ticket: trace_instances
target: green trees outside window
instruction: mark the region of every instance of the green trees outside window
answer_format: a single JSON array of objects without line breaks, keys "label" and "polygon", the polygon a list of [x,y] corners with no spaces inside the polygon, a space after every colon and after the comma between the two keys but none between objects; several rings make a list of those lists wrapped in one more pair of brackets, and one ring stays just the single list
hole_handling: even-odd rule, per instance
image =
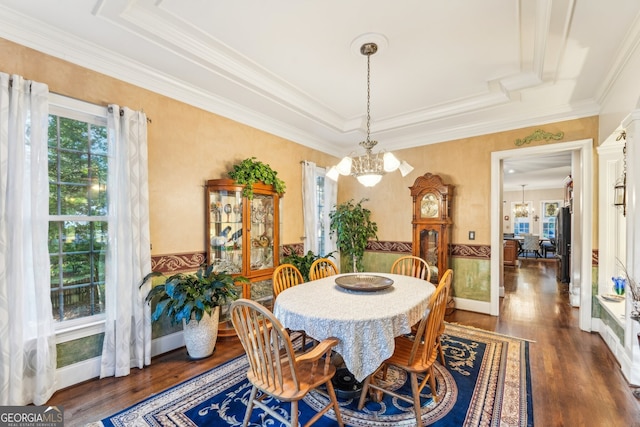
[{"label": "green trees outside window", "polygon": [[105,260],[108,226],[107,217],[108,209],[107,200],[108,143],[106,126],[50,114],[48,131],[49,163],[49,213],[51,217],[49,225],[49,248],[51,267],[51,295],[54,320],[63,321],[103,313],[105,305]]}]

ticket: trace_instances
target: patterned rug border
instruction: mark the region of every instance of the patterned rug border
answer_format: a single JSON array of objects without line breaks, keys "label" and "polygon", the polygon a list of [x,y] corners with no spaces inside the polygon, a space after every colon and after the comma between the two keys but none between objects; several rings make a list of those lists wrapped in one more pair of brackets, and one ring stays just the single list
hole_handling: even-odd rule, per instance
[{"label": "patterned rug border", "polygon": [[[466,404],[468,397],[462,400],[452,419],[446,415],[457,401],[457,397],[447,404],[448,409],[435,407],[433,401],[422,407],[428,412],[423,412],[423,423],[439,425],[487,426],[492,427],[512,426],[525,427],[533,426],[533,415],[529,358],[529,340],[456,323],[446,323],[445,333],[455,353],[459,339],[482,344],[485,348],[478,360],[472,366],[465,357],[456,358],[453,353],[450,358],[447,348],[447,369],[436,365],[439,395],[443,376],[450,375],[447,370],[462,372],[471,366],[478,370],[471,390],[473,397]],[[194,410],[200,404],[226,390],[226,396],[234,395],[234,401],[248,391],[243,384],[242,376],[246,378],[246,364],[241,368],[243,356],[239,356],[192,378],[169,388],[104,419],[87,425],[87,427],[120,426],[156,426],[163,425],[190,426],[197,425],[186,416],[186,410]],[[396,418],[398,422],[378,420],[354,415],[346,416],[342,413],[346,426],[387,426],[412,425],[410,419]],[[238,425],[235,410],[233,414],[227,413],[220,419]],[[208,403],[201,410],[217,410],[219,416],[225,409]],[[457,396],[457,385],[454,380],[453,394]],[[445,393],[451,393],[450,386],[445,386]],[[333,410],[326,414],[334,419]],[[236,384],[231,388],[227,388],[229,384]],[[222,382],[216,378],[226,378]]]},{"label": "patterned rug border", "polygon": [[477,331],[481,332],[485,332],[492,335],[499,336],[504,338],[525,341],[531,343],[535,343],[537,341],[521,337],[505,334],[497,332],[485,330],[485,329],[475,327],[454,322],[445,322],[445,324],[457,327],[464,329],[468,329]]}]

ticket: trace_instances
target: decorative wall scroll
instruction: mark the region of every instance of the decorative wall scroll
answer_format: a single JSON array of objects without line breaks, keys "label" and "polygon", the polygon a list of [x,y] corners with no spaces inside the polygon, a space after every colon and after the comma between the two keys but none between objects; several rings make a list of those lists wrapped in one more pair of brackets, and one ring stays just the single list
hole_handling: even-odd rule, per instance
[{"label": "decorative wall scroll", "polygon": [[537,129],[530,135],[524,138],[520,139],[516,139],[514,144],[517,146],[521,146],[530,143],[534,141],[543,141],[548,142],[551,140],[556,140],[556,141],[564,139],[564,132],[561,131],[555,134],[543,131],[542,129]]}]

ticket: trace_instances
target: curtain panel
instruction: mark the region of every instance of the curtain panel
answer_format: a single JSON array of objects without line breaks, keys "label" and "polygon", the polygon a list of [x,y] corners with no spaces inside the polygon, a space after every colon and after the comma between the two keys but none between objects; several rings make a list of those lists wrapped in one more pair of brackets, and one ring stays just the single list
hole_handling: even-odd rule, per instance
[{"label": "curtain panel", "polygon": [[325,223],[324,231],[325,235],[325,246],[326,254],[332,254],[337,266],[340,266],[340,253],[337,247],[337,236],[330,234],[330,220],[329,213],[335,210],[337,206],[337,181],[325,177],[324,184],[324,197],[325,215],[323,219],[322,219]]},{"label": "curtain panel", "polygon": [[47,133],[48,129],[48,87],[44,84],[26,80],[20,76],[0,73],[0,405],[44,404],[55,391],[56,348],[50,291],[50,263],[48,249],[49,193]]},{"label": "curtain panel", "polygon": [[304,233],[304,255],[310,251],[317,253],[318,247],[318,221],[317,208],[318,204],[316,187],[317,175],[315,162],[305,161],[302,164],[302,174],[303,180],[302,191],[303,211]]},{"label": "curtain panel", "polygon": [[150,287],[148,283],[139,289],[140,282],[151,270],[149,218],[147,132],[146,114],[115,105],[109,105],[107,121],[109,144],[109,173],[107,181],[109,196],[109,231],[105,278],[106,282],[106,318],[100,377],[128,375],[131,367],[143,368],[151,362],[151,327],[150,310],[144,300]]},{"label": "curtain panel", "polygon": [[[336,243],[336,237],[330,235],[330,223],[329,212],[335,209],[337,202],[337,182],[330,179],[324,179],[324,198],[323,202],[324,210],[324,215],[320,219],[318,215],[318,205],[317,178],[324,173],[322,168],[318,168],[314,162],[304,161],[302,164],[302,197],[303,203],[304,241],[304,255],[310,250],[319,255],[325,256],[331,253],[339,266],[340,264],[340,258]],[[320,254],[318,248],[319,244],[318,233],[321,223],[324,227],[324,231],[325,253]]]}]

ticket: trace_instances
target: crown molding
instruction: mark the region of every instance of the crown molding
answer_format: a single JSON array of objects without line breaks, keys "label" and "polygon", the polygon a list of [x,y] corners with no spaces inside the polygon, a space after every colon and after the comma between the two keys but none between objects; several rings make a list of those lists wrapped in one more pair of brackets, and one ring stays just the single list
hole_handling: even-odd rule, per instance
[{"label": "crown molding", "polygon": [[[237,74],[232,82],[255,93],[274,106],[272,116],[262,113],[158,71],[118,53],[107,50],[0,5],[0,36],[44,53],[247,125],[325,153],[339,157],[346,153],[344,144],[352,140],[354,145],[363,137],[363,119],[342,119],[300,92],[288,87],[276,79],[264,76],[264,71],[246,60],[238,62],[238,55],[224,46],[218,51],[199,40],[193,29],[177,24],[169,17],[159,15],[161,8],[155,8],[153,16],[140,17],[141,11],[136,8],[139,2],[101,2],[94,13],[144,37],[162,49],[170,49],[172,54],[179,54],[210,72],[225,78]],[[519,90],[540,84],[540,80],[535,73],[525,72],[510,77],[487,83],[487,92],[404,115],[376,120],[372,130],[388,149],[400,149],[558,121],[585,117],[599,114],[599,104],[590,102],[555,107],[551,112],[548,107],[514,108],[508,102],[518,98]],[[635,42],[628,41],[627,54],[637,45],[640,26],[636,18],[633,34]],[[284,110],[294,112],[298,118],[297,123],[288,123],[280,119]],[[484,113],[486,108],[504,112],[498,117]],[[312,131],[301,131],[301,124],[309,125]],[[123,10],[124,5],[133,5],[132,10]],[[620,68],[624,64],[619,54]]]},{"label": "crown molding", "polygon": [[633,23],[624,40],[619,47],[607,74],[596,92],[596,100],[600,105],[604,105],[621,74],[631,58],[640,45],[640,13],[634,19]]}]

